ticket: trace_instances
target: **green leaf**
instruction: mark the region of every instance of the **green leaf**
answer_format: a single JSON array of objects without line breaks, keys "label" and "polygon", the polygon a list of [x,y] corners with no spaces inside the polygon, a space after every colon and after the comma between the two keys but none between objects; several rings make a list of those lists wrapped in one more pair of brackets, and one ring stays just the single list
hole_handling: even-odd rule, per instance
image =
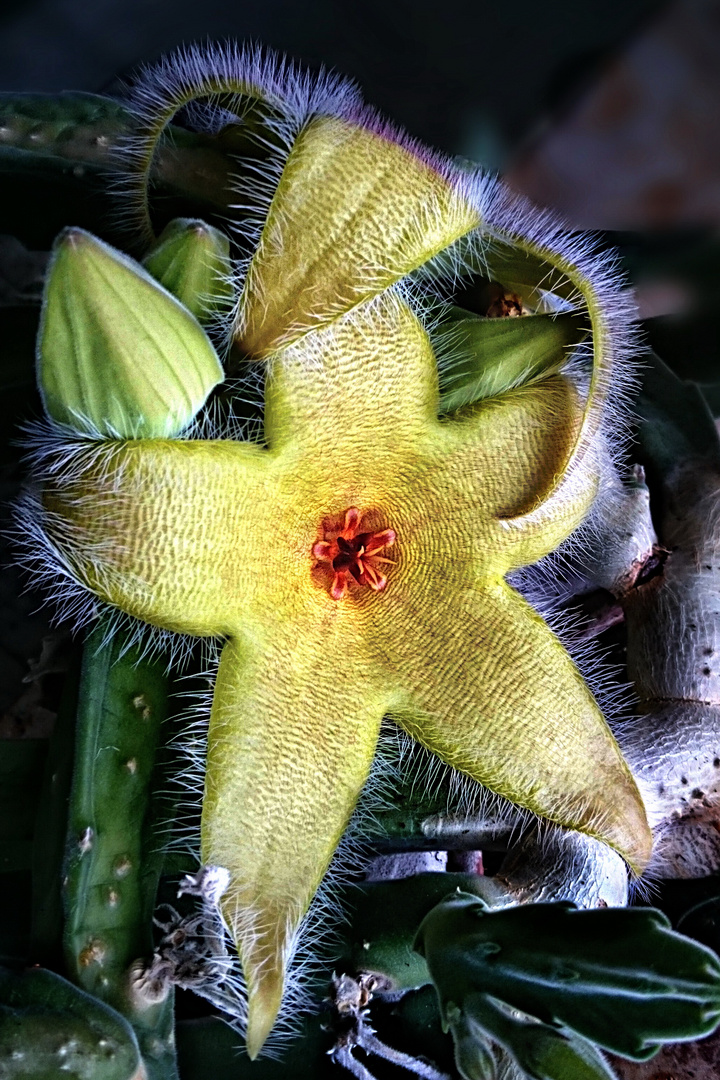
[{"label": "green leaf", "polygon": [[207,321],[219,312],[229,310],[233,297],[229,240],[222,232],[199,219],[186,219],[171,221],[143,261],[144,268],[165,288],[171,293],[201,322]]},{"label": "green leaf", "polygon": [[212,344],[195,318],[137,263],[80,229],[67,229],[60,235],[54,250],[46,285],[38,343],[38,379],[47,412],[56,420],[82,431],[126,438],[172,437],[188,426],[213,389],[225,376]]},{"label": "green leaf", "polygon": [[539,315],[516,318],[484,318],[455,308],[437,330],[434,343],[441,357],[448,357],[440,364],[440,413],[449,413],[481,399],[498,395],[525,383],[547,377],[559,371],[568,359],[570,350],[579,344],[587,332],[586,321],[578,315]]},{"label": "green leaf", "polygon": [[673,931],[664,915],[653,909],[608,909],[581,911],[566,903],[527,905],[492,911],[476,897],[457,893],[434,907],[420,926],[416,946],[426,961],[444,1011],[451,1002],[464,1010],[467,998],[479,991],[547,1024],[564,1026],[607,1049],[638,1061],[654,1055],[660,1043],[700,1038],[713,1032],[720,1022],[720,959],[710,950]]},{"label": "green leaf", "polygon": [[19,975],[0,968],[0,1075],[6,1080],[55,1080],[61,1076],[67,1080],[132,1080],[139,1077],[141,1065],[138,1047],[130,1025],[114,1010],[50,971],[33,968]]}]

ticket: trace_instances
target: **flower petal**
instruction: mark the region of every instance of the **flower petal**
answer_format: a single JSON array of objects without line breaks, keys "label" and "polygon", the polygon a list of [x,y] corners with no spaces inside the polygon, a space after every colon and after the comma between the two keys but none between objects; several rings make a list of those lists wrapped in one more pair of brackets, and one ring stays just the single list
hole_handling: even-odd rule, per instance
[{"label": "flower petal", "polygon": [[[427,436],[428,427],[437,423],[438,393],[437,363],[428,335],[416,316],[396,297],[390,294],[316,332],[311,338],[312,349],[301,343],[284,350],[269,361],[265,409],[265,436],[275,453],[291,443],[295,455],[300,448],[307,457],[307,468],[317,474],[320,462],[324,475],[336,478],[351,471],[355,477],[388,475],[389,459],[406,452],[411,442]],[[360,526],[359,509],[353,505],[347,512],[345,531]],[[377,420],[388,406],[392,411],[392,423]],[[352,500],[360,497],[356,488]]]},{"label": "flower petal", "polygon": [[388,699],[386,692],[368,680],[366,664],[345,665],[348,652],[364,651],[353,628],[337,622],[318,629],[303,626],[303,618],[277,625],[265,649],[251,649],[231,641],[224,649],[216,686],[209,735],[206,787],[202,821],[202,862],[227,867],[231,883],[221,902],[223,914],[235,937],[249,990],[248,1053],[257,1055],[276,1017],[283,991],[286,965],[292,953],[298,926],[325,872],[367,776]]},{"label": "flower petal", "polygon": [[275,193],[259,247],[250,266],[241,314],[240,347],[249,355],[264,356],[335,319],[384,290],[479,224],[478,212],[466,202],[452,182],[433,163],[392,139],[343,118],[316,117],[305,126],[293,147]]},{"label": "flower petal", "polygon": [[425,609],[426,618],[417,624],[412,653],[407,647],[405,672],[413,705],[396,718],[411,734],[448,763],[513,802],[555,822],[603,840],[618,851],[636,872],[643,870],[649,859],[652,839],[640,793],[613,736],[574,663],[553,633],[521,596],[501,580],[465,594],[453,605],[444,596]]},{"label": "flower petal", "polygon": [[[54,476],[47,477],[43,499],[46,514],[43,522],[53,557],[60,565],[72,568],[73,576],[101,598],[135,616],[169,630],[200,635],[224,634],[237,625],[237,609],[248,605],[257,588],[267,589],[268,560],[263,539],[272,535],[278,523],[261,478],[262,449],[248,444],[226,442],[213,444],[212,454],[204,442],[154,439],[140,442],[90,444],[79,442],[74,451],[65,443],[63,465],[72,475],[71,483]],[[219,520],[226,524],[224,530],[214,527]]]},{"label": "flower petal", "polygon": [[495,568],[504,574],[513,567],[528,565],[552,551],[579,525],[593,504],[598,488],[597,461],[590,453],[584,465],[563,478],[550,504],[544,500],[567,464],[582,417],[582,407],[574,386],[562,376],[553,376],[536,386],[523,386],[498,398],[484,400],[445,423],[443,431],[449,445],[456,444],[443,463],[444,505],[453,506],[459,531],[484,528],[477,513],[478,499],[493,522],[492,535],[484,541],[484,561],[498,560]]}]

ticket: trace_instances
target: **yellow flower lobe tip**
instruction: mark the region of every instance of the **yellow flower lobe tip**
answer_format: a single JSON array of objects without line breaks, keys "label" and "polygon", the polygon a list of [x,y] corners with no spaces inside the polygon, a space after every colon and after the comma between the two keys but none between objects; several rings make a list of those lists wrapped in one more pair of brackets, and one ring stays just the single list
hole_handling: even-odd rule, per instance
[{"label": "yellow flower lobe tip", "polygon": [[630,780],[635,792],[629,792],[622,805],[622,814],[619,814],[607,842],[617,850],[625,860],[633,874],[638,877],[644,872],[651,860],[653,848],[653,834],[648,821],[645,807],[634,781]]},{"label": "yellow flower lobe tip", "polygon": [[280,1009],[284,988],[283,974],[281,970],[270,970],[261,974],[256,985],[248,992],[248,1015],[246,1035],[246,1047],[249,1059],[256,1060],[273,1027]]},{"label": "yellow flower lobe tip", "polygon": [[270,211],[246,281],[236,335],[241,348],[249,356],[264,357],[374,297],[480,224],[477,212],[443,174],[414,150],[361,124],[339,117],[317,116],[308,123],[293,146],[274,195]]},{"label": "yellow flower lobe tip", "polygon": [[563,827],[569,827],[597,839],[615,850],[625,861],[633,876],[639,877],[647,867],[652,856],[653,836],[642,797],[634,778],[617,745],[605,739],[603,745],[597,741],[594,748],[586,747],[590,756],[588,765],[567,753],[574,773],[580,781],[573,799],[574,806],[569,805],[556,814],[546,811],[546,815]]}]

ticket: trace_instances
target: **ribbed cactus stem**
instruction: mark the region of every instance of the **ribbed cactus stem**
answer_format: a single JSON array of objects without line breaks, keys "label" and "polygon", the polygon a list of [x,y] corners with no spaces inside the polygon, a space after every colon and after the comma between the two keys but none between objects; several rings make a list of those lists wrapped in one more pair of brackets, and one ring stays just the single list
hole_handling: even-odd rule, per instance
[{"label": "ribbed cactus stem", "polygon": [[50,971],[32,968],[18,976],[0,967],[0,1076],[5,1080],[54,1080],[61,1076],[79,1080],[147,1080],[148,1074],[140,1058],[137,1040],[128,1022],[114,1010]]},{"label": "ribbed cactus stem", "polygon": [[[133,115],[121,102],[109,97],[79,92],[67,92],[56,95],[33,93],[0,95],[0,170],[9,171],[33,169],[80,179],[87,173],[102,173],[116,169],[119,158],[119,148],[133,127]],[[238,172],[237,159],[259,153],[248,131],[247,119],[243,125],[230,125],[217,135],[197,134],[179,127],[170,128],[171,137],[160,145],[153,165],[152,180],[166,190],[195,201],[209,210],[225,213],[233,202],[232,175]]]},{"label": "ribbed cactus stem", "polygon": [[107,167],[110,150],[130,124],[130,117],[126,109],[112,98],[77,92],[67,92],[58,95],[34,94],[7,94],[0,96],[0,147],[24,151],[40,157],[53,157],[83,163],[91,167]]},{"label": "ribbed cactus stem", "polygon": [[137,974],[137,961],[149,960],[152,953],[152,914],[162,861],[161,842],[153,821],[156,811],[153,790],[162,722],[167,714],[168,680],[161,661],[141,659],[137,647],[129,648],[122,632],[106,641],[107,626],[102,624],[87,637],[79,696],[74,778],[71,799],[64,885],[66,911],[65,944],[66,960],[71,977],[79,986],[112,1005],[130,1020],[136,1032],[150,1080],[169,1080],[177,1076],[174,1056],[172,991],[168,989],[148,1003],[132,992]]}]

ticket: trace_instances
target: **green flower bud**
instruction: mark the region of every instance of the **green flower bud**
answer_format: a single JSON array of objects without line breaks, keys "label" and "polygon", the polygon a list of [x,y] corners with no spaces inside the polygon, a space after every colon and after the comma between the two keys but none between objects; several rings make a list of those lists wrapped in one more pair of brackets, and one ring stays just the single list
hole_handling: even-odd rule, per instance
[{"label": "green flower bud", "polygon": [[214,348],[194,316],[137,263],[79,228],[64,229],[55,243],[45,288],[37,351],[38,381],[46,410],[51,417],[78,430],[128,438],[174,437],[192,421],[212,390],[223,378],[223,370]]},{"label": "green flower bud", "polygon": [[445,1009],[445,1016],[453,1036],[456,1066],[463,1080],[496,1080],[497,1072],[497,1065],[491,1042],[486,1032],[472,1021],[472,1017],[466,1017],[458,1007],[448,1003]]},{"label": "green flower bud", "polygon": [[230,278],[231,268],[228,238],[221,232],[201,220],[180,218],[170,222],[142,263],[150,274],[183,303],[200,322],[206,321],[220,310],[228,310],[233,300],[233,290]]}]

